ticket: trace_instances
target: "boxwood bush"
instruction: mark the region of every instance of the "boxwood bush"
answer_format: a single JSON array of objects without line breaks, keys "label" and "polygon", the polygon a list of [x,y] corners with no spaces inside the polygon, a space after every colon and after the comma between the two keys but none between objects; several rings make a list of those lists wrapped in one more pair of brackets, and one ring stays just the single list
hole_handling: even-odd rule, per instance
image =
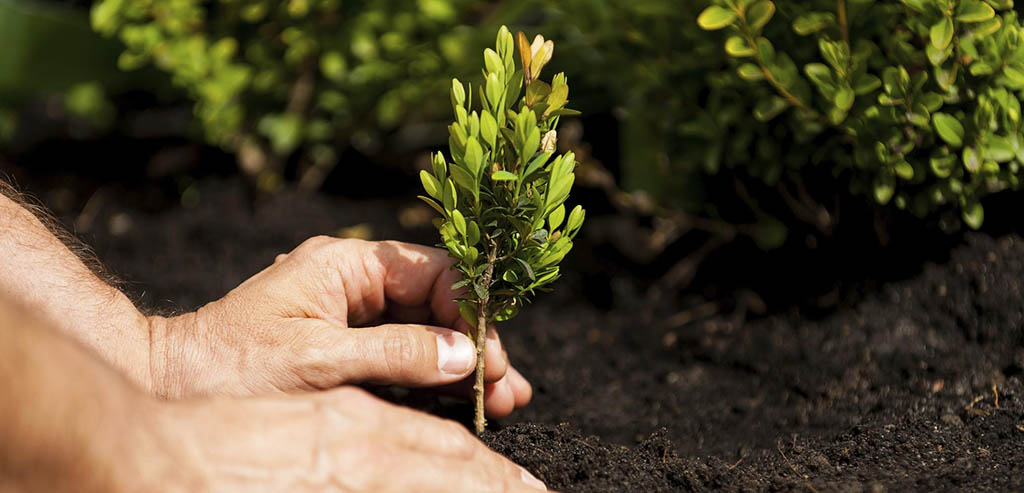
[{"label": "boxwood bush", "polygon": [[[166,72],[195,99],[195,111],[209,140],[236,152],[244,168],[257,175],[277,176],[289,156],[301,155],[303,167],[313,169],[336,162],[338,149],[350,144],[372,150],[397,126],[442,119],[447,105],[433,97],[449,77],[470,75],[470,47],[480,45],[499,23],[542,30],[561,40],[559,65],[577,84],[575,104],[590,115],[614,114],[619,122],[622,188],[647,192],[662,204],[727,223],[748,223],[735,230],[753,235],[764,248],[782,244],[787,227],[799,223],[827,233],[837,218],[832,198],[854,196],[888,210],[900,209],[953,231],[963,224],[979,228],[985,216],[980,199],[997,191],[1019,189],[1022,159],[1019,92],[1024,86],[1021,24],[1010,0],[815,0],[777,3],[770,0],[638,0],[627,2],[584,0],[501,2],[446,0],[340,2],[336,0],[235,0],[201,1],[100,0],[92,10],[94,28],[125,43],[120,66],[129,69],[152,63]],[[424,147],[443,144],[443,131],[434,143],[425,132]],[[748,212],[736,216],[737,203]]]},{"label": "boxwood bush", "polygon": [[[300,155],[306,169],[328,169],[337,159],[338,149],[351,144],[372,153],[379,148],[382,136],[404,123],[443,116],[448,105],[434,96],[444,91],[450,76],[463,75],[474,56],[468,49],[491,35],[465,25],[507,17],[506,8],[494,8],[479,0],[371,0],[351,2],[336,0],[292,0],[281,2],[266,0],[99,0],[90,11],[94,28],[104,35],[118,38],[126,45],[118,64],[127,71],[151,64],[166,72],[195,102],[195,114],[208,141],[237,153],[243,169],[270,184],[280,173],[289,156]],[[312,173],[310,182],[314,187],[323,173]]]},{"label": "boxwood bush", "polygon": [[[853,169],[851,187],[855,192],[868,194],[881,205],[891,203],[920,217],[948,207],[958,209],[964,222],[972,228],[980,227],[984,214],[979,200],[989,193],[1020,187],[1021,167],[1024,162],[1018,93],[1024,86],[1024,46],[1021,26],[1011,0],[908,0],[900,3],[863,0],[791,3],[777,20],[777,5],[770,0],[717,0],[703,11],[697,21],[704,30],[729,30],[724,50],[741,62],[736,73],[747,82],[771,87],[774,94],[757,102],[752,115],[765,123],[789,111],[785,123],[814,146],[788,152],[810,156],[836,169]],[[790,28],[784,32],[764,33],[764,28],[774,20]],[[801,45],[814,47],[811,51],[795,49]]]},{"label": "boxwood bush", "polygon": [[[819,0],[777,3],[770,0],[720,0],[687,2],[682,5],[659,1],[619,2],[569,0],[549,9],[549,21],[567,32],[559,34],[578,63],[568,70],[584,98],[596,85],[623,122],[623,186],[653,192],[659,199],[714,216],[729,202],[747,202],[760,223],[773,226],[757,230],[765,247],[781,242],[780,225],[803,221],[828,230],[828,221],[808,210],[829,210],[811,199],[849,193],[887,208],[901,209],[953,231],[963,224],[978,228],[985,216],[980,200],[991,192],[1019,189],[1024,153],[1021,143],[1019,94],[1024,85],[1024,47],[1021,24],[1011,0]],[[707,183],[726,176],[739,182],[737,194],[708,193]],[[761,206],[766,193],[793,207],[765,212]],[[814,173],[832,177],[831,182],[816,181],[811,185],[805,178]],[[588,113],[596,112],[586,99],[578,104]]]}]

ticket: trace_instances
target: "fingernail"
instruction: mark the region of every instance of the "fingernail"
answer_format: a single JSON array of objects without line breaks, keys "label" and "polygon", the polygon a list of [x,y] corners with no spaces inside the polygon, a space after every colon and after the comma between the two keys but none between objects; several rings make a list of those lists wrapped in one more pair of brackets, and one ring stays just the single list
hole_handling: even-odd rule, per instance
[{"label": "fingernail", "polygon": [[471,369],[474,358],[474,347],[471,341],[465,335],[458,333],[452,332],[447,334],[437,334],[437,343],[438,368],[442,373],[461,376],[467,374]]},{"label": "fingernail", "polygon": [[525,469],[521,469],[521,478],[523,482],[532,487],[539,490],[547,491],[545,484],[531,474]]}]

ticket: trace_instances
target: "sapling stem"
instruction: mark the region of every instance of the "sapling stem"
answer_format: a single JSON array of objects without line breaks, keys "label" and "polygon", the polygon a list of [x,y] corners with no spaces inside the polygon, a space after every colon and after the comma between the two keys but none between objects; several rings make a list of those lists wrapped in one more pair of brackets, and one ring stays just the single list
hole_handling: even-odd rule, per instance
[{"label": "sapling stem", "polygon": [[474,390],[475,414],[474,420],[475,430],[478,435],[482,434],[486,427],[486,423],[484,405],[484,382],[487,322],[487,313],[485,305],[480,305],[478,309],[478,317],[476,335],[476,353],[477,357]]},{"label": "sapling stem", "polygon": [[482,434],[486,427],[484,402],[485,392],[484,388],[485,358],[487,338],[487,327],[489,314],[487,308],[490,296],[489,291],[493,275],[497,252],[497,245],[493,245],[488,258],[488,265],[483,275],[482,282],[487,288],[487,294],[479,300],[477,312],[476,345],[476,353],[477,357],[475,382],[474,386],[475,416],[474,420],[475,430],[478,435]]}]

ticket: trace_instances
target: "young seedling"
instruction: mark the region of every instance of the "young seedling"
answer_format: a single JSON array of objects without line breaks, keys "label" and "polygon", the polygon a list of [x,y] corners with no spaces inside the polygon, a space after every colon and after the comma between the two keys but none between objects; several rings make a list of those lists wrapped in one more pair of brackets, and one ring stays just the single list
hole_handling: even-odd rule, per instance
[{"label": "young seedling", "polygon": [[[432,157],[432,172],[421,171],[420,177],[427,196],[419,196],[442,216],[434,221],[462,279],[451,287],[461,295],[456,299],[461,315],[472,329],[470,335],[475,341],[477,357],[474,392],[476,433],[484,431],[484,357],[488,324],[512,319],[537,291],[545,291],[559,276],[558,263],[567,255],[584,220],[584,210],[578,205],[567,214],[565,203],[574,182],[575,155],[570,152],[556,156],[556,128],[561,116],[580,114],[565,107],[568,100],[568,87],[565,74],[557,74],[550,84],[539,80],[541,70],[551,59],[555,45],[538,34],[531,45],[521,31],[515,39],[504,25],[498,32],[495,49],[484,50],[484,83],[478,86],[480,111],[473,109],[473,90],[454,78],[450,92],[456,120],[449,126],[451,163],[439,152]],[[522,69],[516,70],[514,53],[518,47]]]}]

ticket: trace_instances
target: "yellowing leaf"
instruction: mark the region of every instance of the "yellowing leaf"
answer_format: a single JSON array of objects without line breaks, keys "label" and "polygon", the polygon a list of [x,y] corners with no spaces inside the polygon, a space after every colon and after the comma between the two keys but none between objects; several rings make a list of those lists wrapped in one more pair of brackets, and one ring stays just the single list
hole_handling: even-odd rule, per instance
[{"label": "yellowing leaf", "polygon": [[729,26],[738,18],[735,12],[722,7],[713,5],[705,9],[699,16],[697,20],[698,24],[702,29],[709,30],[718,30]]}]

